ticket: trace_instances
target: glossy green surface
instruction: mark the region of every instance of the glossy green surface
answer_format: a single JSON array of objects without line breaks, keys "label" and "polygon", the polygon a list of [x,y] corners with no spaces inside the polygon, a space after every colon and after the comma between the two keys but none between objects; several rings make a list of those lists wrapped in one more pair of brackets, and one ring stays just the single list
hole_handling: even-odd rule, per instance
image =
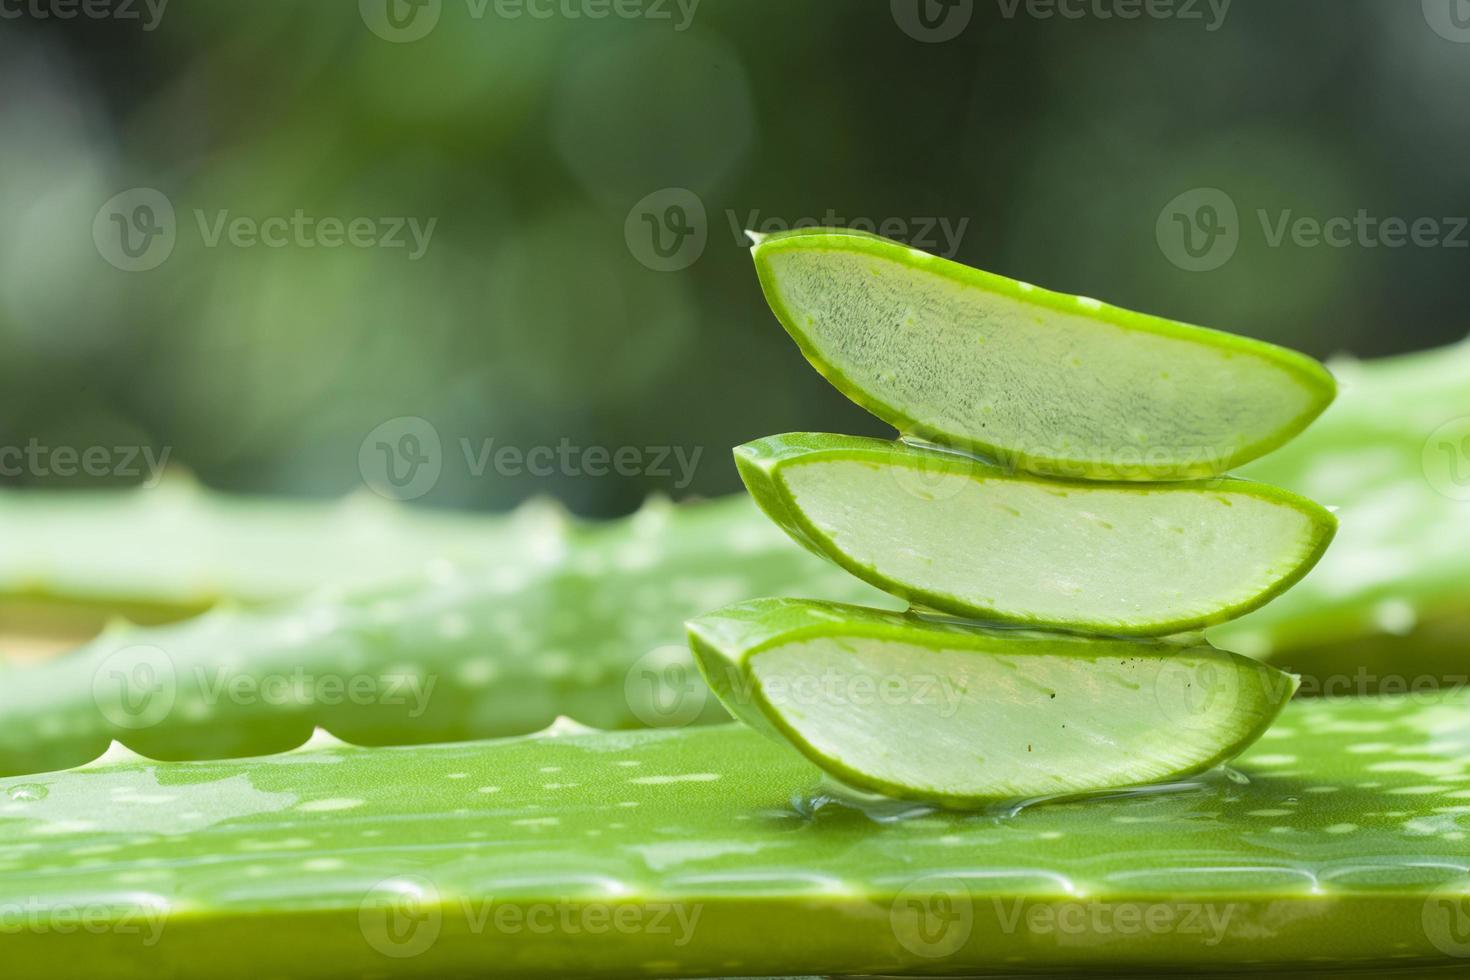
[{"label": "glossy green surface", "polygon": [[[811,973],[981,973],[1111,967],[1124,973],[1206,964],[1211,971],[1468,964],[1470,937],[1455,918],[1470,889],[1470,702],[1464,694],[1429,698],[1299,702],[1231,770],[1144,792],[981,815],[858,809],[823,796],[818,770],[747,728],[724,726],[660,732],[565,734],[491,743],[376,749],[317,744],[277,757],[236,762],[156,764],[118,754],[80,770],[0,781],[0,907],[10,911],[3,945],[7,977],[119,977],[199,976],[200,963],[215,977],[706,976]],[[55,929],[89,912],[86,936]]]},{"label": "glossy green surface", "polygon": [[766,514],[797,541],[874,586],[919,606],[990,622],[1110,635],[1157,636],[1197,629],[1249,612],[1288,589],[1318,561],[1337,528],[1333,515],[1309,499],[1263,484],[1231,479],[1155,484],[1057,480],[1018,473],[964,455],[873,439],[821,433],[792,433],[760,439],[735,448],[735,459],[747,488]]},{"label": "glossy green surface", "polygon": [[555,504],[539,499],[504,517],[413,508],[364,492],[332,502],[238,497],[208,491],[182,473],[170,473],[156,486],[130,489],[62,492],[0,490],[0,624],[11,610],[30,604],[52,604],[77,616],[118,611],[137,619],[172,620],[227,600],[250,604],[297,598],[325,588],[348,590],[420,578],[432,562],[514,560],[524,550],[524,529],[547,523],[571,523]]},{"label": "glossy green surface", "polygon": [[350,597],[322,596],[277,610],[218,609],[190,621],[152,628],[118,626],[76,652],[38,664],[0,668],[0,775],[64,768],[95,758],[114,738],[153,758],[206,759],[280,751],[301,743],[317,725],[355,744],[398,744],[504,736],[536,731],[561,714],[606,729],[716,722],[727,717],[695,673],[684,639],[682,620],[724,603],[774,593],[881,603],[893,601],[792,545],[743,498],[687,507],[654,502],[628,519],[580,529],[557,519],[521,521],[513,560],[475,564],[437,563],[417,585],[378,589]]},{"label": "glossy green surface", "polygon": [[1199,640],[1119,640],[1015,629],[986,629],[834,603],[762,598],[707,613],[689,622],[690,643],[703,674],[730,714],[796,750],[842,783],[868,793],[964,810],[1020,799],[1074,795],[1170,780],[1201,772],[1239,754],[1268,728],[1295,691],[1295,679],[1259,662],[1213,649]]},{"label": "glossy green surface", "polygon": [[1270,451],[1297,434],[1331,402],[1336,389],[1331,375],[1311,358],[1262,342],[1113,307],[1092,299],[1055,293],[966,266],[875,236],[826,228],[763,237],[751,250],[767,302],[813,366],[847,397],[904,433],[984,455],[1041,474],[1090,479],[1165,480],[1216,475]]}]

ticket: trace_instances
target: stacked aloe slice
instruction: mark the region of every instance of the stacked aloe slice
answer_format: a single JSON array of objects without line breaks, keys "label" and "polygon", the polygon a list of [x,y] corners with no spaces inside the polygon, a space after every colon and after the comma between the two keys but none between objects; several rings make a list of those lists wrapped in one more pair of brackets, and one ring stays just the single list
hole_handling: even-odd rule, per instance
[{"label": "stacked aloe slice", "polygon": [[1210,646],[1194,631],[1247,613],[1289,588],[1316,563],[1333,536],[1337,521],[1319,504],[1280,489],[1221,475],[1291,439],[1326,407],[1336,393],[1332,375],[1310,358],[1274,346],[1050,292],[960,265],[875,236],[830,228],[762,238],[753,253],[769,305],[810,362],[845,395],[903,433],[899,442],[800,432],[758,440],[734,450],[742,479],[765,513],[799,543],[912,606],[906,615],[797,599],[756,599],[691,621],[691,647],[709,683],[733,715],[795,748],[848,788],[949,807],[1108,790],[1186,776],[1232,758],[1264,732],[1296,689],[1294,676]]}]

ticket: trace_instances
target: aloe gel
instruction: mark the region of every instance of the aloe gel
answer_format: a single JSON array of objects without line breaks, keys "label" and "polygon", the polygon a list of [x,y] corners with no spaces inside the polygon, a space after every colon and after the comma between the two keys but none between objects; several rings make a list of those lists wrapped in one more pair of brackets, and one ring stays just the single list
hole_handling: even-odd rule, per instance
[{"label": "aloe gel", "polygon": [[1131,641],[1017,630],[989,630],[830,603],[769,599],[737,604],[690,621],[690,643],[708,683],[735,717],[791,746],[844,784],[886,796],[961,809],[1015,799],[1078,794],[1167,780],[1202,771],[1238,754],[1264,732],[1296,690],[1295,678],[1259,662],[1213,649],[1201,641]]},{"label": "aloe gel", "polygon": [[815,229],[764,237],[753,248],[754,261],[769,305],[812,365],[848,398],[902,432],[988,456],[1035,473],[1095,479],[1164,480],[1214,476],[1275,449],[1306,427],[1333,399],[1336,383],[1322,366],[1307,356],[1262,342],[1110,306],[1092,299],[1055,293],[937,257],[886,239],[837,229]]},{"label": "aloe gel", "polygon": [[1265,485],[1236,480],[1162,484],[1064,482],[1011,472],[969,457],[859,437],[795,432],[738,446],[734,455],[746,486],[767,514],[798,541],[870,584],[913,603],[951,614],[996,622],[1118,635],[1164,635],[1218,623],[1260,606],[1302,577],[1323,554],[1337,525],[1330,512],[1303,497]]}]

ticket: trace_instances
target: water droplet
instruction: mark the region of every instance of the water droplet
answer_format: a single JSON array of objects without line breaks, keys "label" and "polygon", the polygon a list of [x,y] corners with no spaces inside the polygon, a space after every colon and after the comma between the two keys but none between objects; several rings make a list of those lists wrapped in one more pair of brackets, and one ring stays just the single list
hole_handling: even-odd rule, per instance
[{"label": "water droplet", "polygon": [[48,790],[45,786],[36,784],[15,785],[7,790],[10,800],[24,802],[43,800],[48,794]]}]

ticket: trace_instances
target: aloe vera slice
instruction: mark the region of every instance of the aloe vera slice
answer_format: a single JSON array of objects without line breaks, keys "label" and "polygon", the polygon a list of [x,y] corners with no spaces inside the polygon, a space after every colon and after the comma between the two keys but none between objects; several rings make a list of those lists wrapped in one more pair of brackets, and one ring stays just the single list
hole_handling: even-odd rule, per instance
[{"label": "aloe vera slice", "polygon": [[773,592],[883,604],[895,601],[794,546],[742,496],[688,507],[655,501],[627,519],[581,527],[554,518],[516,521],[517,545],[491,565],[439,562],[409,586],[392,585],[348,595],[323,594],[278,608],[248,609],[224,606],[184,622],[146,628],[118,623],[84,646],[47,662],[0,666],[0,776],[76,766],[99,755],[113,739],[157,759],[210,759],[281,751],[302,743],[316,726],[354,743],[382,745],[506,736],[535,731],[562,714],[605,729],[726,721],[691,663],[682,621],[714,606]]},{"label": "aloe vera slice", "polygon": [[765,236],[752,251],[766,300],[813,366],[847,397],[904,433],[985,455],[1033,472],[1079,478],[1162,480],[1216,475],[1278,447],[1308,425],[1332,400],[1336,383],[1321,365],[1306,356],[1266,343],[1113,307],[1088,298],[1054,293],[946,260],[881,238],[831,228]]},{"label": "aloe vera slice", "polygon": [[989,630],[837,604],[781,599],[743,602],[690,621],[690,644],[707,681],[732,715],[788,744],[848,786],[890,797],[961,808],[1008,800],[1075,794],[1165,780],[1202,771],[1236,755],[1264,732],[1295,690],[1295,679],[1259,662],[1216,650],[1203,643],[1116,640],[1018,630]]},{"label": "aloe vera slice", "polygon": [[756,440],[734,450],[747,489],[769,516],[799,542],[878,588],[934,610],[1010,624],[1046,626],[1117,635],[1165,635],[1223,621],[1258,607],[1291,586],[1315,564],[1332,538],[1337,523],[1329,512],[1309,500],[1267,485],[1231,480],[1155,485],[1057,480],[1018,474],[966,456],[866,438],[814,433],[795,433]]},{"label": "aloe vera slice", "polygon": [[[1470,696],[1440,693],[1429,697],[1296,702],[1227,777],[1218,772],[1153,791],[1038,806],[988,817],[919,809],[886,822],[822,796],[819,769],[742,726],[602,734],[553,731],[495,743],[360,750],[321,740],[282,756],[227,762],[157,764],[118,751],[80,770],[0,782],[0,907],[9,910],[4,948],[6,980],[51,980],[58,972],[118,979],[175,976],[332,978],[346,976],[687,976],[829,974],[1138,973],[1192,968],[1280,972],[1464,965],[1467,937],[1454,919],[1470,889]],[[71,935],[47,928],[70,921]]]}]

